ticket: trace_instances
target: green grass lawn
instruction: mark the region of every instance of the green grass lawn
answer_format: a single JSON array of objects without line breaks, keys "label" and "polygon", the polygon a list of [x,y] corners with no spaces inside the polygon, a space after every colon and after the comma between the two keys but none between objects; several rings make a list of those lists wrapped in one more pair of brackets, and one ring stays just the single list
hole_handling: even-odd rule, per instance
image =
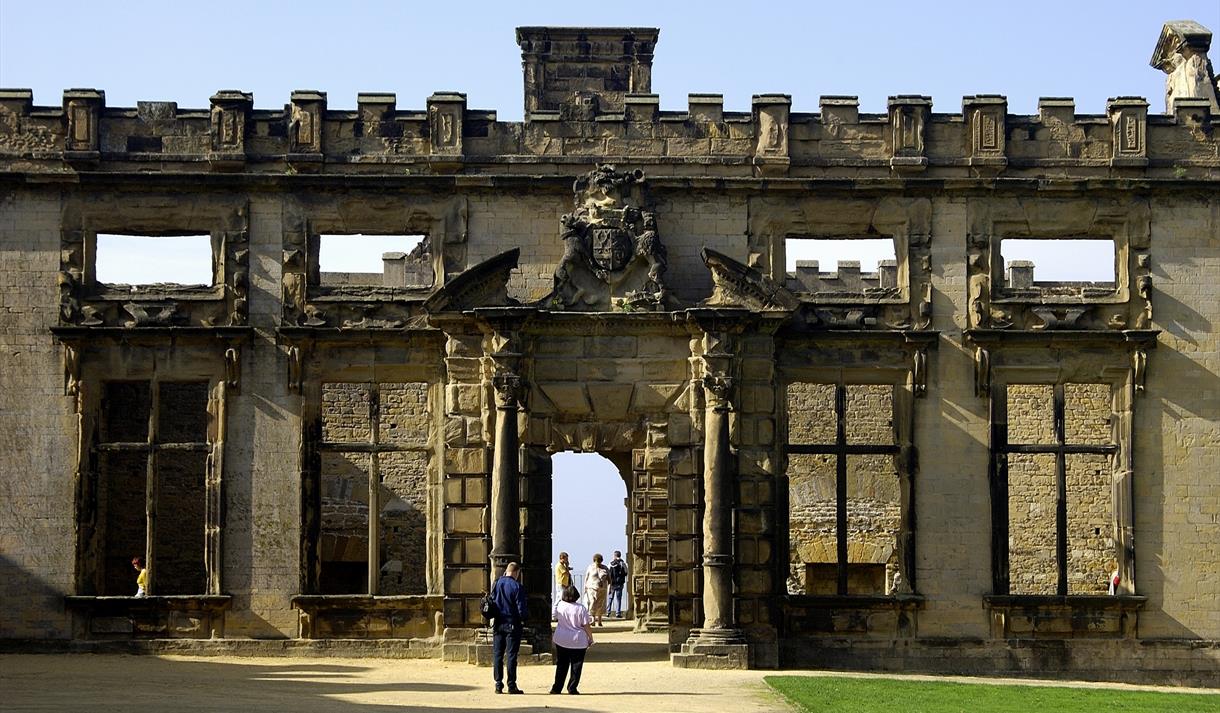
[{"label": "green grass lawn", "polygon": [[1108,690],[1104,688],[1070,688],[862,678],[791,676],[768,676],[765,681],[803,711],[811,713],[1046,713],[1072,712],[1103,713],[1120,712],[1143,713],[1164,713],[1220,712],[1220,695]]}]

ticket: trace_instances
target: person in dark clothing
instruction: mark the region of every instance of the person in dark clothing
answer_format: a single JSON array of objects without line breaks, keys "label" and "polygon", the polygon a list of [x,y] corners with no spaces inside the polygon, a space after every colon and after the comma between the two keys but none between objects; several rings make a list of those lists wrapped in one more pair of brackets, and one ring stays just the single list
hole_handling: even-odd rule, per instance
[{"label": "person in dark clothing", "polygon": [[507,690],[511,695],[524,693],[517,685],[517,663],[523,628],[527,615],[527,596],[520,582],[520,568],[517,562],[511,562],[506,567],[503,575],[495,582],[491,595],[498,612],[494,619],[493,640],[493,674],[496,694],[504,693],[504,669],[507,658]]},{"label": "person in dark clothing", "polygon": [[613,558],[608,567],[610,575],[610,587],[605,614],[608,618],[617,598],[617,617],[621,619],[623,615],[623,594],[628,574],[627,566],[621,556],[621,552],[616,550]]}]

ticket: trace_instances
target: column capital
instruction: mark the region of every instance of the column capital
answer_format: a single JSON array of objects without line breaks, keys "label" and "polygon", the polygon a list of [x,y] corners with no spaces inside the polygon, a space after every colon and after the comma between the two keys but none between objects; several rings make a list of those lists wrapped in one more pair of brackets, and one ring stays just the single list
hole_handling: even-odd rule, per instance
[{"label": "column capital", "polygon": [[707,405],[717,411],[731,411],[733,406],[732,401],[734,382],[732,377],[720,374],[709,374],[704,376],[702,381],[704,388],[708,395]]},{"label": "column capital", "polygon": [[493,387],[495,391],[496,403],[497,408],[507,410],[516,408],[523,396],[525,385],[525,380],[517,374],[509,371],[502,370],[496,372],[491,381]]}]

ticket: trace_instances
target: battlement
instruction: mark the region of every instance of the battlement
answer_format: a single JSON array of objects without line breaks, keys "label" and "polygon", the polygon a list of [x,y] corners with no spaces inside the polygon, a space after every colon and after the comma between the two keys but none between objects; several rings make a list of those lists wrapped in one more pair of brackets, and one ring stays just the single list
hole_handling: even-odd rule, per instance
[{"label": "battlement", "polygon": [[355,109],[331,109],[326,92],[297,90],[282,109],[254,109],[252,94],[229,90],[216,92],[207,108],[183,109],[172,102],[139,102],[136,107],[107,107],[104,90],[67,89],[59,106],[36,105],[30,90],[0,89],[0,168],[57,173],[69,167],[112,170],[214,171],[256,173],[398,174],[515,173],[532,164],[584,166],[594,160],[653,166],[652,175],[703,175],[732,177],[1045,176],[1069,173],[1085,176],[1142,175],[1182,178],[1214,178],[1220,170],[1220,139],[1213,130],[1216,82],[1206,55],[1211,33],[1195,22],[1166,23],[1152,65],[1167,72],[1167,114],[1151,116],[1144,97],[1112,97],[1101,114],[1078,114],[1072,98],[1043,97],[1036,115],[1010,114],[1004,95],[975,95],[962,98],[960,113],[933,113],[931,96],[893,95],[884,114],[862,114],[854,96],[824,96],[816,113],[792,113],[789,94],[755,94],[750,112],[725,112],[721,94],[690,94],[686,111],[661,111],[659,96],[650,93],[653,52],[660,33],[654,28],[520,28],[526,114],[523,122],[500,122],[495,111],[469,108],[462,92],[438,92],[427,98],[422,109],[399,109],[394,93],[359,93]]}]

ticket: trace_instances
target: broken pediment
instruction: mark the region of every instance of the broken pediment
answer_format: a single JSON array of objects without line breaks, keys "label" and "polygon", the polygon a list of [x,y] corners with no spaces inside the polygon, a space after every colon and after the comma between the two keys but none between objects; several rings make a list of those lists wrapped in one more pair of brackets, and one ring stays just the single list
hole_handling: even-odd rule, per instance
[{"label": "broken pediment", "polygon": [[439,288],[426,300],[424,306],[428,313],[460,312],[477,308],[518,305],[517,301],[509,296],[507,290],[508,281],[512,271],[517,268],[520,254],[519,247],[499,254],[460,273]]},{"label": "broken pediment", "polygon": [[800,306],[799,299],[788,289],[776,283],[759,271],[710,248],[704,248],[701,255],[712,274],[713,284],[713,295],[703,302],[707,306],[726,306],[741,307],[756,311],[794,311]]}]

